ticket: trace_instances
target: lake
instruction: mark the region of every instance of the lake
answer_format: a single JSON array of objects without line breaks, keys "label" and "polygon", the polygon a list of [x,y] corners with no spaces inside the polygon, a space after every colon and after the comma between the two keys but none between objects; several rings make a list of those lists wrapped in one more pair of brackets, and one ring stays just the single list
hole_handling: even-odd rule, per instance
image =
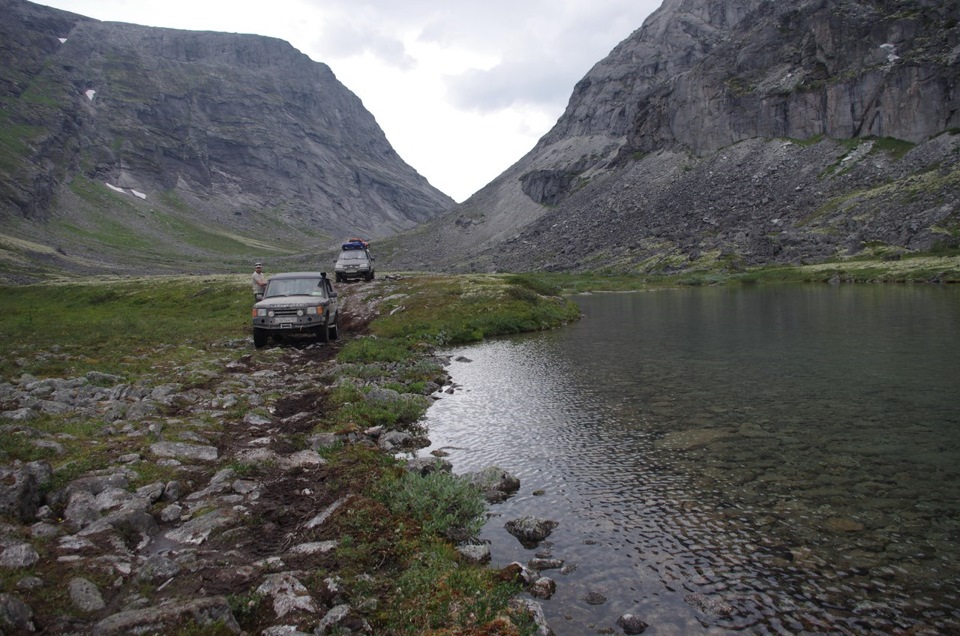
[{"label": "lake", "polygon": [[[651,626],[644,634],[945,634],[960,630],[960,286],[831,285],[715,287],[577,296],[584,319],[556,331],[498,339],[445,352],[455,358],[447,368],[457,389],[430,407],[426,420],[432,445],[419,454],[443,450],[458,474],[497,465],[521,478],[521,490],[504,503],[492,505],[481,538],[490,543],[494,568],[540,555],[564,560],[564,569],[543,571],[557,582],[556,595],[540,602],[556,634],[622,633],[615,623],[623,613],[635,613]],[[506,520],[531,514],[560,521],[550,538],[529,550],[502,528]]]}]

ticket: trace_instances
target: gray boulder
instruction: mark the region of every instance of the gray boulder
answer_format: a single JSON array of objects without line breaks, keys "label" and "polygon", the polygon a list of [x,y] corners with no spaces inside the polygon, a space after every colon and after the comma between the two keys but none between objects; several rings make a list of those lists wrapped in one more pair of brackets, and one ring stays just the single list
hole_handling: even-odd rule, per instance
[{"label": "gray boulder", "polygon": [[492,503],[503,501],[520,488],[520,480],[498,466],[490,466],[478,472],[465,474],[466,478],[483,492],[485,498]]},{"label": "gray boulder", "polygon": [[624,614],[618,618],[617,625],[623,630],[625,634],[630,635],[641,634],[650,626],[634,614]]},{"label": "gray boulder", "polygon": [[347,604],[334,606],[321,620],[314,633],[318,635],[335,634],[373,634],[371,626]]},{"label": "gray boulder", "polygon": [[227,600],[222,597],[212,597],[172,603],[156,607],[120,612],[98,622],[93,629],[93,636],[108,636],[132,634],[165,633],[175,633],[178,626],[188,623],[194,623],[202,627],[218,624],[232,633],[239,634],[241,630],[233,615]]},{"label": "gray boulder", "polygon": [[28,522],[34,520],[41,502],[41,489],[52,478],[52,467],[46,462],[32,462],[17,468],[0,467],[0,514],[14,517],[24,522]]},{"label": "gray boulder", "polygon": [[32,566],[39,561],[39,556],[35,549],[29,544],[25,543],[20,543],[9,546],[0,553],[0,567],[10,569],[24,569]]},{"label": "gray boulder", "polygon": [[70,598],[74,606],[82,612],[95,612],[105,608],[105,603],[99,590],[96,585],[87,579],[78,577],[70,580],[68,586]]},{"label": "gray boulder", "polygon": [[524,544],[535,544],[545,539],[551,534],[552,530],[558,526],[558,522],[534,516],[525,516],[506,522],[504,526],[508,532],[517,538]]},{"label": "gray boulder", "polygon": [[0,633],[31,633],[37,631],[32,621],[33,615],[31,608],[18,598],[9,594],[4,593],[0,593]]}]

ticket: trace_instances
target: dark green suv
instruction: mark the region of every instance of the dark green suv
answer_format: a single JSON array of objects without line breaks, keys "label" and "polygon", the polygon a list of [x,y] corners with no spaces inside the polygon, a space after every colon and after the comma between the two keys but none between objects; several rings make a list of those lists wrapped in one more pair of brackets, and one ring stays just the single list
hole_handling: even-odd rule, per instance
[{"label": "dark green suv", "polygon": [[272,336],[277,341],[288,335],[300,334],[314,336],[322,342],[338,339],[338,329],[339,311],[336,291],[324,272],[292,272],[275,275],[269,279],[262,299],[253,306],[252,319],[254,344],[258,348],[264,347]]}]

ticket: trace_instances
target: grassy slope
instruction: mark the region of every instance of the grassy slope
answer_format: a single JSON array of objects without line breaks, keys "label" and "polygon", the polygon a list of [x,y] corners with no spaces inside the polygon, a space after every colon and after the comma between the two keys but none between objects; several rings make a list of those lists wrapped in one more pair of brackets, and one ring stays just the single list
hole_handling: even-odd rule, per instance
[{"label": "grassy slope", "polygon": [[21,219],[0,219],[0,263],[8,274],[17,275],[26,280],[51,280],[64,275],[115,273],[134,275],[142,273],[215,272],[246,271],[254,261],[302,263],[304,269],[315,269],[318,246],[330,244],[331,237],[309,227],[294,226],[275,215],[242,209],[243,223],[237,218],[202,221],[200,215],[170,192],[151,194],[149,200],[141,200],[129,190],[118,192],[105,184],[77,176],[58,194],[60,213],[46,221],[35,223]]}]

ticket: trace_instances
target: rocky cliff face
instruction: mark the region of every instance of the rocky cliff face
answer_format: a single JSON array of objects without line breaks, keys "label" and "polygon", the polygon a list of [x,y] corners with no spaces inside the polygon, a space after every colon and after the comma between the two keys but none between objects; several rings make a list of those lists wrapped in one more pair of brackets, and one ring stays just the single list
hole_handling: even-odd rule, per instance
[{"label": "rocky cliff face", "polygon": [[[257,36],[171,30],[97,21],[18,0],[0,0],[0,111],[5,131],[0,143],[0,216],[9,234],[50,246],[41,236],[53,235],[62,256],[74,256],[83,243],[83,259],[110,252],[110,246],[80,239],[110,232],[109,223],[122,224],[124,233],[171,247],[165,257],[205,249],[199,234],[213,234],[248,245],[254,253],[280,253],[353,234],[379,238],[429,220],[453,205],[453,201],[431,186],[395,153],[371,114],[324,64],[314,62],[285,42]],[[171,224],[179,226],[188,241],[168,231]],[[79,230],[71,234],[58,231],[66,224]],[[176,217],[160,223],[155,216],[160,213]],[[94,215],[108,216],[110,223],[95,220]],[[191,249],[172,249],[178,241]]]},{"label": "rocky cliff face", "polygon": [[957,88],[958,37],[956,27],[960,6],[955,2],[847,2],[821,0],[795,3],[760,2],[733,33],[711,51],[710,60],[667,82],[652,94],[633,119],[625,151],[651,151],[667,146],[682,146],[702,155],[743,140],[758,137],[808,138],[819,135],[843,139],[862,137],[891,137],[918,144],[960,123]]},{"label": "rocky cliff face", "polygon": [[[472,258],[449,258],[451,267],[466,269],[609,269],[619,271],[671,270],[717,263],[812,262],[886,245],[894,252],[955,245],[960,235],[958,144],[955,133],[960,126],[960,3],[926,1],[812,0],[788,3],[765,0],[665,0],[663,6],[576,85],[564,115],[527,155],[487,187],[443,219],[419,230],[450,246],[450,254],[468,250]],[[429,260],[405,243],[390,257],[414,267]]]}]

